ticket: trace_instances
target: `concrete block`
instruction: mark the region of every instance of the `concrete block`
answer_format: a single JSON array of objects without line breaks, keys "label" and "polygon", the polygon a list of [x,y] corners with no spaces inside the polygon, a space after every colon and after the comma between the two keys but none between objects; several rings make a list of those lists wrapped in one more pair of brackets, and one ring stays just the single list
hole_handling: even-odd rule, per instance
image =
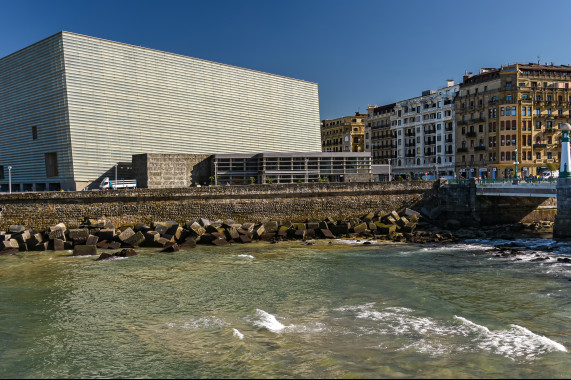
[{"label": "concrete block", "polygon": [[73,249],[73,256],[97,255],[97,247],[94,245],[75,245]]},{"label": "concrete block", "polygon": [[98,234],[98,237],[102,240],[112,241],[115,239],[115,235],[116,233],[114,228],[109,228],[111,229],[101,229]]},{"label": "concrete block", "polygon": [[96,245],[99,239],[99,236],[89,235],[87,239],[85,244],[88,245]]},{"label": "concrete block", "polygon": [[145,241],[145,237],[141,231],[138,231],[126,239],[122,240],[123,243],[127,245],[135,247],[139,245],[144,241]]}]

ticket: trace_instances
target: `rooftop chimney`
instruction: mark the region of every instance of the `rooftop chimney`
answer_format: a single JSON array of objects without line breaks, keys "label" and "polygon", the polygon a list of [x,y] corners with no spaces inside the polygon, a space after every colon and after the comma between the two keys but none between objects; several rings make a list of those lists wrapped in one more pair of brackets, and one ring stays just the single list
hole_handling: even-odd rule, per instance
[{"label": "rooftop chimney", "polygon": [[446,80],[447,86],[448,87],[454,86],[454,80],[452,79],[448,79]]}]

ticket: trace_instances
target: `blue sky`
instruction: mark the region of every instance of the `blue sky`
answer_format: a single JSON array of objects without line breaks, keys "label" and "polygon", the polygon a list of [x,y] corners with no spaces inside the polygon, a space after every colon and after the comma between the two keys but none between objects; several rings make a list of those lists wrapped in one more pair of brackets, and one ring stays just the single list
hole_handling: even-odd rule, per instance
[{"label": "blue sky", "polygon": [[565,22],[571,12],[571,1],[547,1],[511,0],[456,1],[438,0],[378,1],[361,0],[343,1],[327,0],[248,1],[102,0],[91,1],[73,0],[0,0],[0,58],[62,30],[190,56],[315,82],[319,84],[321,119],[331,119],[352,114],[357,111],[365,112],[369,104],[380,105],[419,96],[422,90],[441,88],[449,78],[460,82],[465,71],[478,72],[480,67],[497,67],[503,64],[522,62],[552,62],[556,64],[571,64],[570,33]]}]

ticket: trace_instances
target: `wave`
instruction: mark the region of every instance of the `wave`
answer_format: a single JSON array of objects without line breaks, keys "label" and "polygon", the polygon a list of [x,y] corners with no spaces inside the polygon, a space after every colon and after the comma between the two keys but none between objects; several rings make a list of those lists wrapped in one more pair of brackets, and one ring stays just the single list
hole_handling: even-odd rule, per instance
[{"label": "wave", "polygon": [[443,355],[455,352],[473,352],[477,350],[482,350],[501,355],[513,360],[518,359],[534,360],[537,356],[553,351],[568,352],[562,344],[517,325],[510,325],[509,329],[491,330],[487,326],[480,325],[460,316],[454,316],[456,322],[443,321],[426,316],[415,315],[415,310],[404,307],[374,307],[376,303],[367,303],[361,305],[341,307],[333,310],[346,313],[353,314],[355,318],[372,321],[375,325],[362,325],[356,326],[356,330],[362,335],[386,337],[391,336],[398,337],[401,342],[401,346],[398,350],[412,349],[418,352],[434,355]]},{"label": "wave", "polygon": [[233,336],[239,338],[241,340],[243,340],[244,336],[243,334],[239,332],[240,331],[235,328],[233,328]]},{"label": "wave", "polygon": [[474,342],[479,348],[500,354],[509,358],[524,357],[527,359],[532,359],[541,354],[553,351],[567,352],[567,350],[563,345],[544,336],[538,335],[523,327],[514,324],[510,325],[510,329],[498,330],[493,331],[484,326],[479,325],[463,317],[455,316],[467,329],[459,328],[458,333],[466,336],[475,334]]},{"label": "wave", "polygon": [[287,327],[291,327],[294,325],[286,326],[279,322],[274,315],[271,314],[259,309],[256,309],[256,314],[260,320],[254,322],[254,325],[264,328],[272,332],[278,333],[287,328]]},{"label": "wave", "polygon": [[247,254],[240,254],[236,256],[241,257],[242,257],[254,259],[254,256]]}]

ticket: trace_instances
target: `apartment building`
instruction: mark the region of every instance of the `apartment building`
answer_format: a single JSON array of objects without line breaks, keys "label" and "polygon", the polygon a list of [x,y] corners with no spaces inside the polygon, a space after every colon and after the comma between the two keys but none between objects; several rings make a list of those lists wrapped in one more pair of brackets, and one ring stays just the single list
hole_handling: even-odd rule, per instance
[{"label": "apartment building", "polygon": [[391,116],[395,111],[396,102],[382,106],[368,106],[368,117],[364,120],[365,126],[365,135],[370,137],[370,149],[372,157],[372,162],[374,165],[381,164],[390,164],[395,157],[395,140],[396,136],[395,131],[391,130]]},{"label": "apartment building", "polygon": [[346,116],[331,120],[321,120],[321,129],[322,151],[325,152],[365,152],[371,148],[366,146],[365,141],[366,137],[364,119],[368,117],[368,114],[356,112],[354,116]]},{"label": "apartment building", "polygon": [[459,85],[455,85],[453,80],[448,80],[446,86],[435,91],[433,90],[424,91],[421,96],[396,103],[390,117],[391,124],[390,129],[393,133],[394,152],[393,171],[395,176],[418,178],[423,176],[431,178],[453,178],[455,167],[455,133],[455,119],[454,100],[459,90]]},{"label": "apartment building", "polygon": [[506,178],[514,176],[517,162],[518,176],[538,175],[550,164],[558,164],[560,160],[560,134],[558,126],[569,121],[571,114],[571,66],[529,63],[508,65],[497,68],[483,68],[476,76],[468,72],[464,77],[456,103],[456,120],[458,127],[456,131],[456,171],[461,177]]}]

